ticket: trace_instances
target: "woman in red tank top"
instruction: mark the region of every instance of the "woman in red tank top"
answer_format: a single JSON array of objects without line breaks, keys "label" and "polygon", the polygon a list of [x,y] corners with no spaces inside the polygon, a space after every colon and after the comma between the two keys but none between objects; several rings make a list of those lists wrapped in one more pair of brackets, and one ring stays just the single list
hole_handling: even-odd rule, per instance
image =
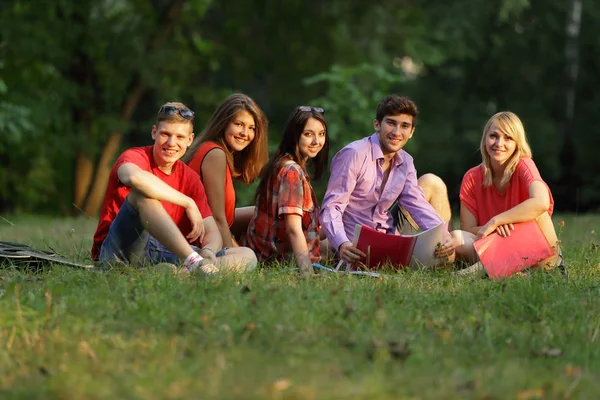
[{"label": "woman in red tank top", "polygon": [[233,94],[226,99],[213,114],[203,130],[194,141],[182,159],[201,177],[212,213],[222,235],[224,248],[237,246],[235,238],[245,233],[250,219],[254,213],[254,206],[236,208],[235,190],[233,184],[234,179],[246,184],[252,183],[260,173],[268,158],[267,147],[267,136],[268,122],[263,112],[251,98],[243,94]]}]

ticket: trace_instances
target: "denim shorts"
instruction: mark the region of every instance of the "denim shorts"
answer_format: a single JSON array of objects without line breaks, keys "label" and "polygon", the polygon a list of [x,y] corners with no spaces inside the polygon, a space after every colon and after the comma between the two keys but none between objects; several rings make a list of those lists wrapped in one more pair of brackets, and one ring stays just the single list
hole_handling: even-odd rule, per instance
[{"label": "denim shorts", "polygon": [[[102,244],[99,257],[99,261],[103,265],[115,263],[143,263],[156,264],[164,262],[177,264],[181,261],[155,238],[147,233],[142,225],[139,213],[130,204],[126,198],[117,215],[110,226],[108,235]],[[219,257],[225,255],[226,248],[217,251],[216,256]],[[191,246],[197,253],[201,250],[198,246]]]}]

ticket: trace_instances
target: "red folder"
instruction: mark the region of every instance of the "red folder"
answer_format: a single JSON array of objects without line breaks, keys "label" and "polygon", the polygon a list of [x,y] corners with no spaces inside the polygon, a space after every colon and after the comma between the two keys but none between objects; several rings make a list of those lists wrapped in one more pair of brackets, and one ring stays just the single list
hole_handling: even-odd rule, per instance
[{"label": "red folder", "polygon": [[[414,235],[396,235],[383,233],[366,226],[356,224],[353,245],[366,254],[367,258],[361,263],[368,269],[373,270],[389,262],[396,270],[412,264],[422,266],[432,266],[437,262],[433,255],[437,243],[443,242],[444,233],[446,228],[444,224],[439,225],[426,231],[418,233]],[[354,264],[353,269],[359,267]]]},{"label": "red folder", "polygon": [[540,262],[545,259],[554,255],[554,251],[535,220],[526,222],[514,224],[514,230],[510,232],[510,236],[502,237],[495,232],[481,239],[474,242],[475,249],[489,277],[493,279],[498,279],[510,276]]}]

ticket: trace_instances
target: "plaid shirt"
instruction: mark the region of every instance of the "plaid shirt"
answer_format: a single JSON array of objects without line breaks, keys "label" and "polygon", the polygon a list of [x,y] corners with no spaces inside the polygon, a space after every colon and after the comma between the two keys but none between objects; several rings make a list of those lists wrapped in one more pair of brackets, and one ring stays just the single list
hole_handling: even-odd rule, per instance
[{"label": "plaid shirt", "polygon": [[284,159],[279,166],[278,173],[273,175],[267,186],[267,196],[260,196],[253,217],[250,222],[245,239],[245,245],[253,249],[261,261],[272,259],[293,259],[293,251],[286,230],[284,215],[289,214],[296,214],[302,217],[302,226],[312,262],[320,261],[319,246],[320,223],[318,217],[318,203],[308,175],[301,166],[289,159]]}]

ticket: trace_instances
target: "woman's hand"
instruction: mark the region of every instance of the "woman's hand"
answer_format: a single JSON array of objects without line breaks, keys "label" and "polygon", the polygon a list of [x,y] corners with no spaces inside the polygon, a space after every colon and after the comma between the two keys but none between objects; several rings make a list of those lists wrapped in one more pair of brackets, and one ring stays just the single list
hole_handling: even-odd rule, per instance
[{"label": "woman's hand", "polygon": [[502,237],[510,236],[510,231],[515,229],[513,223],[506,224],[502,224],[498,225],[493,218],[478,231],[477,234],[478,239],[484,238],[495,231]]}]

